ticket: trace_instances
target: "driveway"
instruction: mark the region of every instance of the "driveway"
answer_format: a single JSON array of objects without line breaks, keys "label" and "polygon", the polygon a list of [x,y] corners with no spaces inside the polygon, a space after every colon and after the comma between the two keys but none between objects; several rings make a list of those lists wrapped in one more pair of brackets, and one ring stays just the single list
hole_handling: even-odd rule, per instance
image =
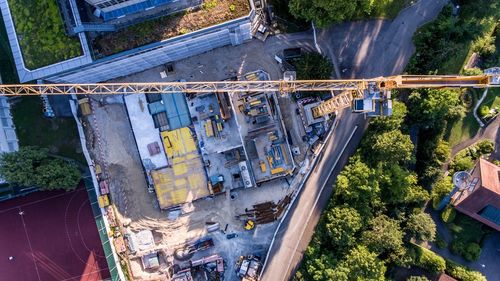
[{"label": "driveway", "polygon": [[[311,174],[276,234],[276,238],[271,246],[269,256],[262,274],[262,281],[275,281],[288,280],[293,275],[300,263],[303,254],[311,238],[322,211],[327,204],[333,190],[333,184],[342,168],[347,162],[349,157],[355,150],[368,124],[363,115],[354,114],[348,109],[341,113],[336,132],[327,142],[324,149],[324,157],[317,163],[317,169]],[[348,77],[374,77],[384,75],[392,75],[401,73],[414,51],[412,36],[418,26],[435,18],[446,2],[442,0],[421,0],[414,5],[406,9],[393,21],[382,20],[348,23],[321,30],[318,37],[318,42],[320,46],[341,69],[346,69],[344,75]],[[352,133],[356,124],[359,129]],[[320,190],[324,184],[325,188]]]},{"label": "driveway", "polygon": [[[483,242],[481,255],[478,260],[474,262],[470,262],[466,260],[460,256],[453,255],[448,248],[441,249],[436,246],[433,242],[430,249],[443,257],[451,260],[466,266],[474,270],[479,271],[486,277],[488,281],[500,281],[500,266],[497,265],[500,259],[500,232],[495,232],[487,237]],[[444,231],[448,231],[446,228]]]}]

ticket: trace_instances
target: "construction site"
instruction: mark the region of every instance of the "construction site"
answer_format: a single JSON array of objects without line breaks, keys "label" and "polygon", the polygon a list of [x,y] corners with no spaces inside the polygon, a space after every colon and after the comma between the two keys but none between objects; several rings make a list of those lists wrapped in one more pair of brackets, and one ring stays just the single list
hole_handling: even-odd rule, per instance
[{"label": "construction site", "polygon": [[[100,181],[107,189],[106,199],[101,200],[102,207],[108,208],[109,216],[114,218],[112,226],[116,250],[130,276],[135,280],[156,280],[165,278],[175,280],[236,280],[251,276],[256,277],[262,262],[247,257],[264,257],[278,221],[291,201],[291,193],[303,177],[305,171],[299,171],[289,142],[276,93],[223,93],[185,94],[180,92],[172,94],[135,94],[120,96],[99,95],[79,100],[81,117],[90,152]],[[240,80],[269,80],[269,75],[263,71],[256,71],[240,76]],[[288,120],[292,124],[298,121]]]}]

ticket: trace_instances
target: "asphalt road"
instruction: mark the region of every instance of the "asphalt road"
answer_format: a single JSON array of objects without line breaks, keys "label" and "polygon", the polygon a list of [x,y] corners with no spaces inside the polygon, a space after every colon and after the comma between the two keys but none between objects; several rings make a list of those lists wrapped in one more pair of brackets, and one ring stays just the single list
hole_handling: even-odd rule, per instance
[{"label": "asphalt road", "polygon": [[[271,246],[270,254],[262,275],[262,281],[275,281],[288,280],[293,275],[300,263],[303,253],[311,238],[322,211],[327,204],[333,190],[333,184],[337,176],[357,147],[367,126],[367,122],[363,115],[351,113],[348,108],[339,115],[339,122],[335,132],[325,145],[322,158],[317,164],[317,168],[312,172],[277,232],[275,240]],[[442,0],[420,0],[414,5],[402,11],[397,18],[391,21],[382,20],[348,23],[321,30],[318,36],[318,42],[321,48],[344,73],[346,77],[372,77],[401,73],[414,51],[412,36],[418,26],[435,18],[446,2]]]}]

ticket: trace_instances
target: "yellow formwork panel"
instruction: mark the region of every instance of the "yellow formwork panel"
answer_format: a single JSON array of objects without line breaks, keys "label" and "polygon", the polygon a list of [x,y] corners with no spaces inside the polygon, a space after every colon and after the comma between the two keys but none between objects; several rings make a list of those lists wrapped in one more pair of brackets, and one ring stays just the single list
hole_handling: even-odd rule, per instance
[{"label": "yellow formwork panel", "polygon": [[189,128],[181,128],[176,130],[161,133],[165,150],[171,166],[150,172],[151,174],[158,199],[161,208],[164,209],[208,196],[210,193],[205,173],[202,159],[197,148],[197,145]]},{"label": "yellow formwork panel", "polygon": [[188,168],[186,164],[187,163],[178,163],[180,164],[173,165],[172,168],[175,176],[179,176],[187,173],[188,172]]}]

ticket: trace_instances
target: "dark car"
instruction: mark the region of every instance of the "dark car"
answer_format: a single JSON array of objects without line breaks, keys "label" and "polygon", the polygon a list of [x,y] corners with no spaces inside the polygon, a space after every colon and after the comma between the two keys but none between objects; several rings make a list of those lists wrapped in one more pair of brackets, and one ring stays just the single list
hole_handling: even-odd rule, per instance
[{"label": "dark car", "polygon": [[239,236],[235,233],[230,233],[232,234],[227,234],[226,237],[228,239],[232,239],[237,237]]}]

